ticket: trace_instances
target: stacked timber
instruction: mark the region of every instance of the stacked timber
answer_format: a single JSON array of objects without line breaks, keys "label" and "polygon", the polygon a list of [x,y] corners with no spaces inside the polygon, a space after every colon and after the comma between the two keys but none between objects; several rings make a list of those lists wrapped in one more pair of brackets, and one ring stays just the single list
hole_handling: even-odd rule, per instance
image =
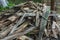
[{"label": "stacked timber", "polygon": [[[4,14],[2,14],[0,15],[0,40],[39,40],[40,39],[40,40],[50,40],[51,38],[52,40],[58,39],[60,35],[60,28],[57,22],[55,21],[55,19],[51,19],[53,15],[50,14],[50,9],[49,6],[46,5],[46,4],[41,4],[41,3],[34,3],[33,1],[25,2],[25,3],[21,3],[22,4],[16,5],[11,10],[8,10],[3,12]],[[54,18],[54,17],[53,18]],[[53,38],[53,39],[52,38]]]}]

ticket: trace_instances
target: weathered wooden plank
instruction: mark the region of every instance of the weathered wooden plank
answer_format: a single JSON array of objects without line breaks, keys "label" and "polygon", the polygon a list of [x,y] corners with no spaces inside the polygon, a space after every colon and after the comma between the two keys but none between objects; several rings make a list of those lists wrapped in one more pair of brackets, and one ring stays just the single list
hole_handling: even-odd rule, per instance
[{"label": "weathered wooden plank", "polygon": [[50,8],[48,6],[45,14],[44,12],[43,15],[47,20],[47,21],[42,18],[41,20],[40,29],[39,36],[39,40],[43,40],[40,38],[42,38],[44,30],[46,26],[48,19],[50,12]]},{"label": "weathered wooden plank", "polygon": [[37,12],[36,15],[36,27],[39,26],[40,21],[39,16],[39,12]]},{"label": "weathered wooden plank", "polygon": [[9,33],[12,34],[14,32],[18,25],[19,26],[22,22],[22,21],[24,18],[26,14],[24,14],[19,20],[13,27],[11,32]]},{"label": "weathered wooden plank", "polygon": [[4,38],[6,35],[7,37],[7,35],[11,30],[13,27],[14,26],[10,25],[12,27],[10,27],[3,32],[0,33],[0,38]]},{"label": "weathered wooden plank", "polygon": [[26,28],[28,26],[29,22],[24,22],[21,26],[17,28],[17,30],[13,33],[17,33],[25,30],[23,29]]}]

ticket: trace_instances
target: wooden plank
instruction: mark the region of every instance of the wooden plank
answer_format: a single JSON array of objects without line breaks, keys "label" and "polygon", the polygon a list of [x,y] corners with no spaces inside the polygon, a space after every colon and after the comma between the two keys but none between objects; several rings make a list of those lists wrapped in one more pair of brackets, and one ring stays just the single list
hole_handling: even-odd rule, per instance
[{"label": "wooden plank", "polygon": [[43,15],[47,20],[44,20],[42,17],[40,27],[39,37],[39,40],[43,40],[41,39],[43,35],[43,33],[47,23],[50,12],[50,8],[48,6],[46,12],[46,13],[43,14]]},{"label": "wooden plank", "polygon": [[13,27],[11,32],[9,33],[12,34],[14,32],[18,25],[19,26],[22,22],[22,21],[24,18],[26,14],[24,14],[19,20]]},{"label": "wooden plank", "polygon": [[24,22],[20,27],[19,26],[15,32],[16,33],[23,31],[24,31],[24,27],[25,28],[28,26],[29,22]]}]

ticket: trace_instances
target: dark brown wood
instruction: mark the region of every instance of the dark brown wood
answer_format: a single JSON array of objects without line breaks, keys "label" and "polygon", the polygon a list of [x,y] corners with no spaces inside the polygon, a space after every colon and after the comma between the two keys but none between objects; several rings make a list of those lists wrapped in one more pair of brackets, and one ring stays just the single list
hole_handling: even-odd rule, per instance
[{"label": "dark brown wood", "polygon": [[55,0],[51,0],[51,10],[55,10],[55,5],[54,7],[55,3]]}]

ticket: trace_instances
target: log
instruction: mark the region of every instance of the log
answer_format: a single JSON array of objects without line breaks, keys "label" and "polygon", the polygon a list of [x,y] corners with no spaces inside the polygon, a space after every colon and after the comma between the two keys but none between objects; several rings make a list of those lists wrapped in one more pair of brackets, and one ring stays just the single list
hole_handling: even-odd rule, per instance
[{"label": "log", "polygon": [[9,33],[12,34],[14,32],[18,25],[19,26],[22,22],[22,21],[26,14],[25,14],[20,18],[22,19],[18,19],[20,20],[15,24],[17,25],[14,25],[12,31]]},{"label": "log", "polygon": [[9,25],[12,27],[10,27],[4,31],[5,32],[0,33],[0,38],[4,38],[6,35],[7,37],[7,35],[11,30],[13,27],[14,26]]},{"label": "log", "polygon": [[14,32],[17,33],[25,30],[23,29],[26,28],[28,26],[29,22],[27,22],[23,23],[20,27],[16,28],[18,29]]}]

